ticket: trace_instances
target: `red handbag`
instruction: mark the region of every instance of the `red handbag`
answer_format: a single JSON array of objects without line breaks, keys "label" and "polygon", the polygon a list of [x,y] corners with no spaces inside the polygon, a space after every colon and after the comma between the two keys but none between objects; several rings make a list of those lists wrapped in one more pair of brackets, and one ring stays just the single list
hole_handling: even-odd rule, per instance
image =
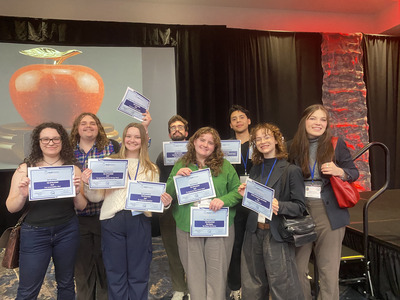
[{"label": "red handbag", "polygon": [[[354,184],[346,181],[341,180],[340,178],[335,176],[330,176],[330,182],[338,203],[340,208],[350,208],[356,205],[360,199],[360,195],[357,189]],[[332,143],[335,150],[337,142],[338,137],[332,137]]]},{"label": "red handbag", "polygon": [[356,204],[360,199],[360,195],[357,189],[354,185],[353,183],[350,183],[346,181],[342,181],[339,177],[333,176],[330,177],[330,182],[338,203],[340,208],[350,208],[356,205]]}]

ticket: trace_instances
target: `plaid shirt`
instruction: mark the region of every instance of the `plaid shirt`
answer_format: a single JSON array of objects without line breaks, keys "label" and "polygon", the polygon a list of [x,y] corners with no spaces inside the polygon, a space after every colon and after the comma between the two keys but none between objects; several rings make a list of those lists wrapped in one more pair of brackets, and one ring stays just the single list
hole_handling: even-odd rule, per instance
[{"label": "plaid shirt", "polygon": [[[108,145],[101,151],[97,149],[96,144],[94,144],[92,148],[86,153],[80,148],[78,143],[74,151],[75,156],[81,165],[81,169],[82,171],[86,169],[88,165],[88,159],[93,158],[103,158],[110,155],[114,153],[114,147],[111,140]],[[99,215],[101,207],[103,202],[95,203],[89,202],[84,210],[77,210],[77,216],[88,216]]]}]

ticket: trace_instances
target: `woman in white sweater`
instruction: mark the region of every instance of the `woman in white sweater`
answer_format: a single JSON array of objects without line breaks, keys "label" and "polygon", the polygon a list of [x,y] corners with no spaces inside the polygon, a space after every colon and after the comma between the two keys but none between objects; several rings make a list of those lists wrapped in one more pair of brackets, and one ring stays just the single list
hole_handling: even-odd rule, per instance
[{"label": "woman in white sweater", "polygon": [[[148,284],[152,251],[150,213],[125,210],[125,204],[128,188],[100,190],[91,190],[85,184],[85,196],[92,202],[104,200],[100,214],[102,234],[102,247],[104,263],[107,275],[109,299],[144,299],[148,300]],[[129,123],[124,130],[121,148],[118,154],[110,156],[111,159],[128,159],[128,176],[131,180],[159,182],[159,172],[156,166],[150,161],[147,146],[147,135],[143,125],[136,123]],[[160,198],[166,207],[171,203],[172,197],[165,192]],[[87,168],[82,174],[82,180],[87,183],[92,171]]]}]

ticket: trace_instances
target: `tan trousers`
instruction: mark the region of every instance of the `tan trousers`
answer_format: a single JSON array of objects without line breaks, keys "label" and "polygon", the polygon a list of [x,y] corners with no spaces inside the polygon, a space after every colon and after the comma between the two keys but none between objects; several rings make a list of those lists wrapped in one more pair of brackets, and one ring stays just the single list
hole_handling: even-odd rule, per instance
[{"label": "tan trousers", "polygon": [[339,300],[339,272],[342,244],[345,232],[345,227],[334,230],[331,229],[330,223],[322,200],[312,200],[307,202],[307,207],[316,224],[317,239],[314,243],[310,243],[296,249],[296,260],[299,279],[303,289],[304,295],[306,300],[311,300],[311,291],[310,282],[307,277],[308,271],[308,265],[312,249],[314,252],[319,275],[319,282],[320,288],[318,300]]},{"label": "tan trousers", "polygon": [[189,291],[192,300],[225,300],[227,276],[234,240],[234,225],[229,226],[229,237],[211,237],[207,238],[195,237],[190,237],[190,233],[182,231],[178,228],[176,229],[178,246],[180,258],[186,274]]}]

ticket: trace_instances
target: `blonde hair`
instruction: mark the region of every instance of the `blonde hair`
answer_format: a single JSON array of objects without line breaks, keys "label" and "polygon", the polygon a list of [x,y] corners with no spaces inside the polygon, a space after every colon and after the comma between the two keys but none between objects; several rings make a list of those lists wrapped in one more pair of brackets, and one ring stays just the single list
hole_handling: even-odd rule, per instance
[{"label": "blonde hair", "polygon": [[120,151],[116,154],[109,156],[112,158],[126,159],[126,151],[125,140],[127,133],[128,129],[133,127],[138,129],[140,134],[141,140],[141,146],[139,150],[139,161],[142,167],[140,173],[144,173],[151,172],[153,181],[156,175],[159,171],[156,165],[152,163],[149,157],[148,150],[148,142],[146,130],[142,124],[136,123],[132,123],[128,124],[125,128],[123,132],[122,142]]}]

